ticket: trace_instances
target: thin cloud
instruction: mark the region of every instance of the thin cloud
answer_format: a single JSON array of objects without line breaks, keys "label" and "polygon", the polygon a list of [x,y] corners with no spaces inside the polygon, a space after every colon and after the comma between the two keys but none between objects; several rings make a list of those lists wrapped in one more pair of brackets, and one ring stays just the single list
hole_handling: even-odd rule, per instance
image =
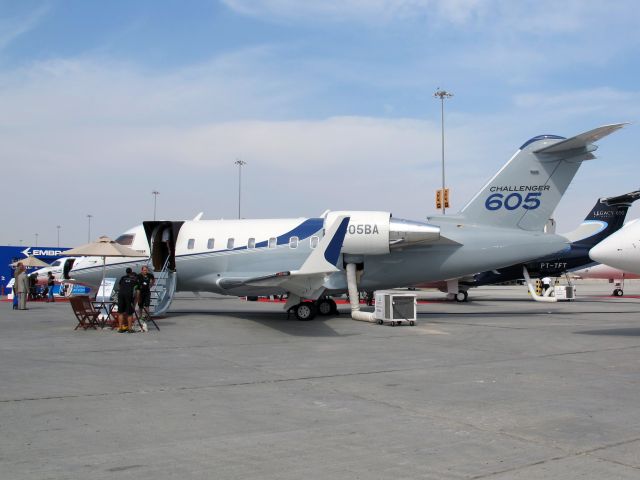
[{"label": "thin cloud", "polygon": [[9,18],[0,18],[0,50],[4,49],[21,36],[34,29],[49,12],[49,6],[44,5],[25,15],[17,16]]},{"label": "thin cloud", "polygon": [[451,0],[447,1],[431,0],[332,0],[301,2],[294,0],[222,0],[228,7],[241,14],[261,17],[268,16],[274,19],[289,20],[321,20],[329,22],[353,22],[375,24],[380,24],[415,19],[420,19],[426,16],[430,17],[435,21],[444,20],[451,23],[460,24],[466,23],[472,18],[485,10],[482,0]]}]

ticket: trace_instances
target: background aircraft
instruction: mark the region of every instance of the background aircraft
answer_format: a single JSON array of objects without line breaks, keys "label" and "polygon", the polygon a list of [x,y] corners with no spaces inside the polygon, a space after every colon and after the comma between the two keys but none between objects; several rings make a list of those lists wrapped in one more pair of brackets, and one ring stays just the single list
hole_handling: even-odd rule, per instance
[{"label": "background aircraft", "polygon": [[[596,147],[593,143],[624,126],[617,124],[600,127],[568,139],[554,135],[541,135],[528,140],[457,215],[429,217],[426,223],[393,218],[389,212],[371,212],[355,211],[329,212],[319,218],[245,220],[150,221],[132,229],[117,240],[149,255],[161,289],[155,311],[167,310],[175,290],[206,291],[238,296],[288,294],[287,308],[293,308],[299,319],[312,318],[316,312],[330,313],[336,306],[326,295],[338,293],[409,286],[422,282],[458,277],[475,272],[488,270],[552,254],[564,249],[569,241],[563,236],[543,233],[543,228],[583,161],[593,159]],[[101,277],[101,260],[88,258],[77,261],[70,276],[82,282],[97,285]],[[127,266],[140,267],[142,263],[131,259],[110,259],[106,267],[108,276],[121,276]],[[366,319],[355,299],[351,294],[352,317]]]},{"label": "background aircraft", "polygon": [[601,242],[590,250],[590,256],[593,260],[619,269],[631,272],[636,274],[640,274],[640,218],[630,222],[617,232]]},{"label": "background aircraft", "polygon": [[522,279],[524,265],[532,277],[558,277],[572,270],[594,263],[589,256],[591,248],[607,237],[620,229],[623,225],[629,208],[640,196],[640,191],[635,191],[619,196],[599,199],[578,228],[572,232],[562,235],[571,241],[565,250],[555,255],[540,258],[524,263],[520,263],[503,268],[487,271],[458,280],[458,286],[450,280],[446,288],[452,288],[456,300],[466,302],[469,288],[517,280]]},{"label": "background aircraft", "polygon": [[624,293],[624,280],[640,279],[640,274],[633,273],[614,268],[604,264],[597,264],[592,266],[571,272],[572,276],[582,279],[607,279],[610,283],[614,283],[615,287],[612,293],[613,296],[622,296]]},{"label": "background aircraft", "polygon": [[66,279],[69,279],[69,274],[77,257],[64,257],[56,260],[46,267],[41,268],[31,273],[37,275],[37,282],[41,285],[47,285],[48,277],[48,272],[52,272],[56,282],[60,282]]}]

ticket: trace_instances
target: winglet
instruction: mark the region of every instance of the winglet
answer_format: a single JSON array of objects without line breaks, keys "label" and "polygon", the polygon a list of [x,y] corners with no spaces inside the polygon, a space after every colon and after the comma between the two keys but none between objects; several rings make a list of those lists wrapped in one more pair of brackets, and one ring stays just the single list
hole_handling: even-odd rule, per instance
[{"label": "winglet", "polygon": [[571,138],[563,140],[537,150],[532,152],[536,154],[548,154],[564,152],[577,149],[584,148],[593,143],[624,127],[627,123],[620,123],[616,124],[605,125],[581,134],[575,136]]},{"label": "winglet", "polygon": [[348,225],[350,218],[349,216],[339,216],[334,221],[327,231],[315,250],[308,257],[300,268],[300,269],[291,273],[300,274],[312,274],[333,272],[339,270],[336,266],[347,230]]}]

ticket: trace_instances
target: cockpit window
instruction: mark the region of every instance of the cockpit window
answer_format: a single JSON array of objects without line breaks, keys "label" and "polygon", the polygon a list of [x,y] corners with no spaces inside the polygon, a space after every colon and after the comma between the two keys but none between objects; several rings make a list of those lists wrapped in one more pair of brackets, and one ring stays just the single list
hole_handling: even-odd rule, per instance
[{"label": "cockpit window", "polygon": [[135,234],[123,234],[116,239],[115,242],[121,245],[127,246],[131,246],[133,243],[135,236]]}]

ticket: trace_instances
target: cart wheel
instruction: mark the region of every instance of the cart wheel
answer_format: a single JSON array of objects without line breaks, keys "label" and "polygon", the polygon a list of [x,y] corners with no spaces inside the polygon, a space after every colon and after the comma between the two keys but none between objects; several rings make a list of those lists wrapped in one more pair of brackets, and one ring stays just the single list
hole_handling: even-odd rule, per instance
[{"label": "cart wheel", "polygon": [[383,324],[383,320],[379,319],[378,321],[377,319],[377,324],[380,325],[382,325]]},{"label": "cart wheel", "polygon": [[408,322],[410,323],[410,326],[414,326],[415,325],[415,321],[411,320],[413,321]]},{"label": "cart wheel", "polygon": [[389,324],[393,327],[397,326],[396,325],[396,322],[393,322],[393,321]]}]

